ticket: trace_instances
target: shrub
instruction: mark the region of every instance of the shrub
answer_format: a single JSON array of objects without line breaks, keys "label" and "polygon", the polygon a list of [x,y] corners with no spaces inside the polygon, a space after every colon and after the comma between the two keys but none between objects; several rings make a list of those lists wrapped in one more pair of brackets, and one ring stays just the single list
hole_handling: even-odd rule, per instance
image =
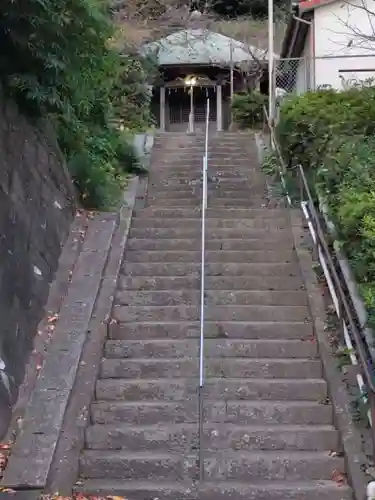
[{"label": "shrub", "polygon": [[232,108],[234,122],[241,128],[251,128],[259,126],[263,123],[263,106],[267,103],[267,98],[268,97],[256,90],[245,93],[241,93],[233,95]]},{"label": "shrub", "polygon": [[277,132],[283,155],[288,164],[298,163],[303,165],[306,169],[316,167],[328,149],[332,149],[331,142],[346,136],[357,135],[369,135],[375,132],[375,88],[369,87],[367,88],[352,88],[344,92],[340,92],[333,89],[320,90],[316,92],[309,92],[301,96],[294,96],[284,101],[281,106],[280,119],[277,128]]},{"label": "shrub", "polygon": [[327,205],[331,219],[335,224],[344,251],[348,258],[366,305],[371,326],[375,327],[375,193],[373,188],[375,181],[375,146],[373,139],[375,124],[375,89],[371,87],[355,88],[340,92],[331,89],[308,93],[300,97],[296,96],[285,101],[281,108],[281,117],[276,130],[283,154],[292,172],[295,164],[302,164],[314,186]]},{"label": "shrub", "polygon": [[0,6],[0,74],[3,88],[19,105],[24,113],[33,116],[46,115],[55,125],[59,142],[68,162],[74,180],[80,191],[82,202],[92,207],[104,207],[114,194],[113,187],[127,168],[133,166],[134,158],[126,164],[119,165],[119,132],[110,128],[109,124],[118,121],[121,113],[126,116],[128,129],[146,127],[150,119],[148,111],[149,96],[144,85],[146,77],[146,64],[141,58],[130,54],[123,56],[109,43],[115,36],[114,24],[111,19],[108,5],[103,0],[72,0],[68,2],[57,0],[43,0],[23,2],[4,0]]}]

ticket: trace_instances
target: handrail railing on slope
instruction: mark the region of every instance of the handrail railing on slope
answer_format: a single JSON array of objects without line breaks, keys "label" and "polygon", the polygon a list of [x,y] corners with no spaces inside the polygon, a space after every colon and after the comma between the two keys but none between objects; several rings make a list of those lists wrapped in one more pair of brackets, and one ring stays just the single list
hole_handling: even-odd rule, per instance
[{"label": "handrail railing on slope", "polygon": [[203,412],[203,392],[205,380],[204,365],[204,335],[205,313],[205,243],[206,221],[207,195],[207,189],[208,149],[208,134],[209,124],[210,102],[208,98],[207,100],[205,126],[204,152],[202,164],[202,185],[201,220],[201,252],[200,307],[200,337],[199,360],[199,385],[198,389],[199,407],[199,474],[200,480],[204,480],[204,465],[203,440],[204,436],[203,421],[204,417]]},{"label": "handrail railing on slope", "polygon": [[[317,202],[315,201],[304,170],[302,166],[298,164],[297,169],[300,185],[300,204],[308,225],[315,247],[329,290],[336,312],[340,327],[341,339],[346,345],[351,363],[358,367],[359,372],[356,376],[362,402],[368,404],[369,408],[367,415],[371,428],[371,437],[375,454],[375,385],[374,360],[364,330],[364,326],[360,326],[361,322],[355,309],[348,299],[350,295],[347,284],[337,263],[338,259],[328,242],[326,225],[324,216],[321,212]],[[279,161],[279,174],[289,205],[293,205],[291,199],[287,192],[287,188],[285,180],[287,170],[272,124],[269,123],[267,110],[264,109],[267,125],[269,129],[272,149],[277,153]]]}]

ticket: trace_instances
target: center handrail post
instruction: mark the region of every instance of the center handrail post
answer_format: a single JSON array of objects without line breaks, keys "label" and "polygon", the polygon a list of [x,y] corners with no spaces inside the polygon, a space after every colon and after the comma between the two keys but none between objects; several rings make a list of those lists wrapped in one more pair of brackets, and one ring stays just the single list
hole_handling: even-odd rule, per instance
[{"label": "center handrail post", "polygon": [[210,103],[208,98],[207,100],[205,129],[204,152],[202,167],[203,186],[202,187],[201,226],[201,278],[200,301],[200,338],[199,361],[199,386],[198,390],[199,408],[199,477],[201,481],[204,480],[204,460],[203,445],[204,433],[203,422],[204,418],[203,399],[203,390],[205,381],[204,372],[204,334],[205,312],[205,241],[206,221],[207,195],[207,190],[208,150],[208,133],[209,123]]}]

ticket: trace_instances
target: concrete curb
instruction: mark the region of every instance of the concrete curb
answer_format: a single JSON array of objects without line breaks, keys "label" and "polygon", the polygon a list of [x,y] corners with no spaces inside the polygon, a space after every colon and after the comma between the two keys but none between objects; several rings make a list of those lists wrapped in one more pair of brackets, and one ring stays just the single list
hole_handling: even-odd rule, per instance
[{"label": "concrete curb", "polygon": [[88,406],[91,400],[101,354],[101,347],[106,335],[107,324],[110,316],[115,288],[125,246],[139,179],[133,178],[129,184],[122,208],[118,214],[98,213],[90,221],[81,252],[77,260],[69,290],[63,302],[52,340],[26,411],[22,432],[14,445],[1,486],[5,488],[22,489],[26,488],[43,490],[50,485],[56,491],[62,488],[69,492],[76,478],[78,458],[80,452],[88,415]]},{"label": "concrete curb", "polygon": [[132,143],[137,155],[139,158],[141,163],[144,168],[148,169],[150,165],[150,161],[151,153],[154,141],[154,135],[150,133],[144,133],[142,134],[136,134],[133,138]]},{"label": "concrete curb", "polygon": [[360,431],[353,421],[350,408],[350,400],[342,374],[337,367],[337,361],[333,355],[328,336],[325,328],[326,310],[322,294],[319,288],[314,270],[314,262],[311,254],[304,244],[305,232],[303,228],[302,215],[299,210],[290,209],[290,216],[295,247],[299,261],[302,276],[307,290],[311,315],[313,319],[314,329],[324,373],[333,407],[335,424],[340,433],[345,460],[346,470],[350,484],[353,490],[355,500],[364,500],[366,496],[366,486],[369,478],[364,472],[367,461],[363,446],[363,442]]}]

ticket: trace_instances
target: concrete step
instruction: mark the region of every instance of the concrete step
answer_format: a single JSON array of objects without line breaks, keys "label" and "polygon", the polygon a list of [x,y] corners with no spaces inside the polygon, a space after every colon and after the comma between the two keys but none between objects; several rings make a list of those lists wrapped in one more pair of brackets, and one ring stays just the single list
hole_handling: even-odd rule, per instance
[{"label": "concrete step", "polygon": [[[199,176],[190,180],[186,181],[182,184],[178,182],[174,181],[173,185],[165,185],[169,176],[165,179],[164,176],[158,181],[153,181],[148,183],[148,191],[171,197],[178,197],[179,195],[183,197],[193,195],[202,195],[202,189],[203,185],[202,180]],[[213,194],[217,192],[235,192],[239,194],[243,191],[246,192],[253,189],[253,180],[251,175],[242,178],[228,179],[224,177],[219,177],[209,176],[207,189],[208,193]]]},{"label": "concrete step", "polygon": [[[334,471],[344,471],[344,462],[342,458],[332,456],[327,452],[296,451],[278,452],[259,451],[255,453],[240,451],[221,455],[216,452],[205,458],[205,476],[207,480],[234,480],[248,482],[272,480],[292,481],[311,480],[330,480]],[[141,480],[163,479],[168,480],[185,480],[197,478],[197,454],[193,454],[182,457],[178,454],[140,452],[117,450],[88,450],[82,454],[80,462],[80,470],[83,477],[96,478],[105,478]]]},{"label": "concrete step", "polygon": [[[157,176],[157,172],[161,172],[163,178],[166,172],[170,172],[172,176],[176,173],[181,173],[185,171],[190,175],[190,170],[195,174],[203,175],[203,155],[192,152],[190,156],[182,154],[179,158],[176,154],[164,159],[160,156],[154,159],[156,163],[151,167],[150,172],[153,181]],[[207,172],[209,176],[218,169],[230,175],[231,171],[242,172],[244,175],[249,174],[256,174],[259,178],[262,174],[256,169],[255,161],[247,160],[240,153],[232,156],[225,154],[215,154],[208,158],[208,168]]]},{"label": "concrete step", "polygon": [[[280,218],[288,218],[288,209],[254,209],[250,210],[244,209],[233,209],[217,210],[207,209],[206,214],[206,218],[233,219],[238,219],[242,220],[246,219],[271,218],[269,219]],[[133,218],[145,218],[148,220],[153,217],[160,218],[165,218],[169,219],[174,218],[196,218],[200,219],[201,215],[201,210],[187,209],[179,209],[157,208],[148,207],[148,208],[133,211]],[[173,181],[165,181],[169,183]],[[242,182],[242,179],[237,182]]]},{"label": "concrete step", "polygon": [[[163,172],[168,170],[172,173],[190,169],[196,172],[203,173],[203,154],[192,150],[189,154],[172,154],[167,157],[160,155],[154,156],[150,171],[155,176],[159,170]],[[263,175],[257,170],[256,163],[253,158],[246,158],[243,153],[239,152],[228,153],[222,152],[209,155],[208,160],[208,175],[218,168],[222,168],[227,171],[234,170],[255,173],[259,176]]]},{"label": "concrete step", "polygon": [[[153,161],[150,170],[156,173],[157,169],[167,169],[167,168],[180,170],[183,168],[190,168],[202,171],[203,161],[204,155],[199,151],[190,150],[190,156],[187,152],[179,155],[178,153],[162,154],[158,154],[153,157]],[[252,156],[246,157],[243,151],[234,151],[230,152],[223,151],[219,152],[213,152],[208,154],[208,172],[209,174],[214,166],[221,166],[225,168],[235,168],[247,171],[257,172],[258,176],[263,174],[257,169],[257,161],[252,154]]]},{"label": "concrete step", "polygon": [[[178,156],[174,154],[167,158],[164,158],[160,155],[154,158],[154,164],[149,171],[156,176],[158,171],[164,172],[169,170],[172,173],[191,169],[192,171],[202,173],[203,171],[203,155],[198,153],[191,152],[191,155],[184,155]],[[259,176],[261,175],[256,169],[255,162],[251,159],[246,159],[243,154],[235,154],[232,156],[224,153],[222,154],[212,154],[208,160],[208,173],[209,175],[217,169],[222,169],[226,172],[230,173],[231,170],[242,171],[244,174],[249,173],[255,173]]]},{"label": "concrete step", "polygon": [[[127,359],[134,358],[160,358],[158,359],[171,358],[197,357],[198,352],[198,343],[196,339],[151,339],[147,340],[141,339],[139,340],[107,340],[105,344],[104,356],[108,358],[123,358]],[[211,339],[215,341],[216,339]]]},{"label": "concrete step", "polygon": [[[214,228],[208,227],[205,234],[207,240],[217,239],[221,240],[236,239],[251,240],[258,239],[262,241],[273,240],[290,241],[291,235],[290,229],[267,228]],[[181,227],[159,228],[148,227],[140,228],[131,227],[129,237],[133,238],[173,239],[201,239],[201,229],[199,226],[195,228]]]},{"label": "concrete step", "polygon": [[[227,173],[222,170],[212,172],[208,179],[207,193],[209,197],[218,196],[232,198],[242,198],[247,197],[249,193],[256,195],[256,189],[261,186],[264,187],[263,183],[255,178],[250,172],[245,175],[239,175],[238,171]],[[186,197],[191,197],[193,196],[201,198],[202,194],[202,186],[201,177],[198,172],[189,171],[189,174],[185,176],[179,176],[184,172],[175,172],[172,176],[167,173],[161,173],[157,179],[151,179],[148,185],[148,194],[156,195],[167,198]],[[185,186],[164,186],[163,183],[168,180],[185,181]]]},{"label": "concrete step", "polygon": [[[148,190],[175,192],[190,192],[194,190],[198,190],[202,191],[203,182],[202,175],[198,175],[194,178],[188,179],[175,179],[165,178],[153,179],[148,184]],[[249,190],[253,189],[253,174],[248,173],[241,178],[237,177],[231,178],[231,175],[225,177],[219,176],[208,175],[208,189],[219,189],[231,191],[243,190],[245,188]]]},{"label": "concrete step", "polygon": [[[156,185],[148,183],[148,196],[158,196],[161,198],[190,198],[192,197],[202,199],[203,190],[198,180],[192,179],[184,186],[165,186],[160,183]],[[254,184],[252,178],[245,179],[243,178],[240,178],[232,180],[223,179],[220,183],[219,181],[209,182],[207,190],[208,197],[226,197],[226,193],[231,192],[229,193],[237,192],[237,197],[242,198],[247,197],[250,193],[254,191]],[[165,182],[164,180],[160,182]]]},{"label": "concrete step", "polygon": [[[242,251],[221,251],[211,251],[209,250],[205,252],[205,259],[207,263],[254,263],[258,262],[263,263],[275,263],[296,262],[297,257],[293,250],[284,250],[280,249],[279,251],[274,250]],[[139,250],[133,251],[130,250],[125,253],[125,262],[146,263],[158,262],[171,263],[200,263],[202,255],[200,251],[143,251]]]},{"label": "concrete step", "polygon": [[[305,306],[255,306],[248,305],[244,306],[223,305],[219,306],[207,306],[205,312],[205,319],[208,321],[250,321],[261,321],[302,322],[309,319],[309,309]],[[123,322],[178,321],[198,321],[200,318],[200,306],[124,306],[116,305],[113,310],[113,317],[116,321]]]},{"label": "concrete step", "polygon": [[[260,322],[247,321],[243,322],[214,322],[205,322],[205,329],[204,333],[206,338],[256,339],[303,339],[313,341],[313,332],[312,323],[308,322],[274,322],[270,321]],[[116,340],[133,340],[134,338],[145,339],[161,339],[165,338],[174,339],[199,338],[200,332],[200,326],[198,321],[194,322],[164,322],[120,323],[113,321],[108,326],[109,338]]]},{"label": "concrete step", "polygon": [[[298,292],[303,301],[305,296],[299,292],[305,289],[301,278],[297,276],[284,277],[262,276],[247,276],[243,277],[239,276],[206,276],[205,281],[205,287],[207,295],[211,295],[217,292],[216,298],[231,291],[236,294],[241,294],[247,291],[254,292],[258,295],[264,293],[280,294],[287,291]],[[197,276],[160,276],[156,277],[142,276],[136,276],[136,277],[120,275],[119,284],[119,290],[136,291],[149,291],[154,290],[159,292],[164,291],[168,291],[173,297],[174,291],[195,293],[200,290],[200,278]]]},{"label": "concrete step", "polygon": [[[191,168],[191,165],[187,166],[177,170],[168,167],[158,168],[155,172],[151,171],[149,179],[150,185],[154,183],[168,180],[173,181],[182,180],[186,182],[200,180],[202,176],[202,172],[201,168]],[[225,179],[240,180],[238,179],[254,180],[254,175],[253,170],[236,167],[237,166],[230,167],[222,165],[211,165],[209,172],[210,177]],[[263,184],[262,180],[261,180],[258,175],[259,183]]]},{"label": "concrete step", "polygon": [[[332,456],[329,452],[290,451],[284,452],[277,451],[273,452],[261,451],[255,453],[242,451],[237,453],[226,453],[222,455],[213,452],[211,457],[206,454],[205,463],[205,480],[234,480],[252,483],[262,481],[295,481],[318,480],[330,480],[334,471],[344,471],[344,462],[342,458]],[[195,471],[195,465],[192,457],[191,461],[186,460],[186,466],[190,468],[190,477],[194,477]]]},{"label": "concrete step", "polygon": [[[188,158],[184,160],[180,158],[175,159],[171,158],[167,163],[160,160],[155,168],[150,168],[150,181],[152,182],[160,180],[172,179],[181,175],[184,177],[197,178],[203,176],[202,163],[202,157],[194,159],[195,158]],[[228,177],[240,175],[247,176],[256,174],[260,179],[261,175],[249,164],[241,164],[233,160],[219,159],[211,159],[211,163],[207,172],[209,176],[214,176],[221,172],[221,177]]]},{"label": "concrete step", "polygon": [[[291,358],[279,359],[266,358],[264,359],[206,359],[204,365],[206,377],[245,378],[318,378],[322,376],[321,364],[319,360],[307,359],[295,359]],[[186,377],[197,378],[199,371],[198,355],[194,360],[188,357],[181,358],[143,359],[104,359],[101,363],[100,378],[108,378],[138,379]]]},{"label": "concrete step", "polygon": [[[308,401],[247,401],[240,400],[236,401],[214,401],[205,399],[203,409],[204,421],[214,423],[230,423],[240,425],[252,425],[256,426],[271,425],[331,425],[333,415],[331,406]],[[196,424],[198,420],[198,408],[197,399],[190,401],[145,401],[139,402],[117,401],[94,401],[91,407],[91,424],[114,424],[125,423],[129,425],[150,425],[155,424],[192,423]]]},{"label": "concrete step", "polygon": [[[196,423],[198,416],[198,405],[196,399],[188,401],[137,401],[133,402],[123,401],[94,401],[91,405],[91,424],[115,424],[122,423],[142,425],[150,425],[156,422],[160,425],[165,423],[169,424],[186,422]],[[204,411],[205,416],[213,420],[216,415],[221,415],[225,412],[224,403],[214,403],[206,401]],[[216,406],[220,407],[216,411]]]},{"label": "concrete step", "polygon": [[[150,188],[148,192],[148,199],[164,199],[173,202],[184,201],[188,202],[193,201],[197,201],[201,202],[202,198],[202,189],[196,186],[195,188],[178,191],[154,189],[155,188]],[[212,200],[221,199],[229,201],[240,199],[247,199],[259,193],[258,188],[247,186],[244,181],[242,188],[230,191],[225,188],[225,186],[218,187],[209,185],[207,195],[208,201]]]},{"label": "concrete step", "polygon": [[[295,426],[291,425],[283,426],[242,426],[230,424],[214,424],[210,423],[203,426],[202,444],[207,451],[222,450],[237,451],[244,450],[253,451],[257,450],[264,451],[278,450],[285,451],[320,451],[329,450],[334,451],[338,449],[338,432],[331,426]],[[171,424],[162,426],[158,424],[146,426],[131,426],[125,423],[121,425],[93,425],[88,427],[86,431],[86,449],[111,450],[146,451],[193,452],[197,449],[199,432],[197,423],[189,424]]]},{"label": "concrete step", "polygon": [[[266,358],[276,359],[281,358],[293,358],[298,359],[313,358],[317,357],[317,345],[311,341],[275,339],[268,340],[260,339],[228,339],[206,338],[205,343],[205,356],[206,358],[234,358],[233,363],[241,358],[249,359]],[[199,342],[195,339],[148,339],[135,340],[109,340],[105,343],[104,356],[112,358],[120,358],[119,361],[132,358],[181,358],[198,356],[199,350]]]},{"label": "concrete step", "polygon": [[346,486],[339,486],[334,481],[298,482],[281,482],[269,481],[262,483],[258,482],[246,485],[231,482],[219,483],[221,482],[210,483],[205,482],[199,490],[199,500],[226,500],[230,498],[232,500],[333,500],[352,500],[350,488]]},{"label": "concrete step", "polygon": [[[298,277],[300,274],[297,264],[285,263],[206,263],[206,276],[229,276],[227,277],[260,276]],[[164,263],[160,262],[144,263],[133,263],[125,262],[122,268],[122,274],[129,276],[151,276],[155,277],[164,276],[189,276],[191,277],[200,276],[200,263]]]},{"label": "concrete step", "polygon": [[[153,156],[154,164],[163,161],[168,161],[181,159],[182,160],[189,160],[190,157],[202,161],[204,153],[203,147],[187,147],[178,149],[174,148],[164,148],[160,151],[155,150],[155,154]],[[229,160],[239,160],[246,164],[250,165],[255,163],[257,157],[248,157],[246,152],[242,146],[225,144],[216,146],[208,149],[208,158],[211,159],[220,158]]]},{"label": "concrete step", "polygon": [[[211,378],[206,382],[204,390],[206,398],[219,400],[223,399],[234,400],[252,400],[256,399],[270,401],[274,400],[309,401],[317,401],[325,399],[327,395],[326,381],[320,379],[233,379]],[[139,401],[180,401],[186,399],[196,400],[197,394],[197,381],[193,379],[175,379],[130,380],[120,379],[101,379],[96,382],[96,399],[109,401],[116,400]]]},{"label": "concrete step", "polygon": [[[190,148],[155,150],[152,156],[151,168],[156,169],[164,163],[169,163],[174,162],[176,167],[180,166],[179,160],[184,164],[188,164],[189,161],[195,162],[202,165],[205,153],[203,148],[197,147],[199,148],[190,147]],[[243,165],[253,169],[257,165],[258,159],[256,155],[249,153],[241,147],[227,147],[229,146],[219,147],[216,146],[208,150],[208,157],[209,165],[214,161],[226,161],[232,164],[239,162]]]},{"label": "concrete step", "polygon": [[[266,200],[260,197],[253,197],[250,192],[247,198],[236,198],[231,199],[227,198],[212,197],[208,198],[208,206],[212,207],[227,208],[255,208],[265,206]],[[155,196],[156,197],[148,196],[148,203],[150,206],[161,207],[167,206],[172,207],[194,207],[200,204],[200,198],[182,199],[171,199]]]},{"label": "concrete step", "polygon": [[[296,291],[290,291],[254,290],[250,291],[212,290],[205,290],[205,305],[285,305],[287,306],[308,305],[307,294]],[[115,298],[116,304],[125,305],[146,305],[153,306],[176,305],[200,305],[200,291],[185,290],[181,291],[171,290],[165,290],[137,291],[118,291]]]},{"label": "concrete step", "polygon": [[[258,218],[236,219],[206,218],[206,229],[231,229],[235,228],[240,230],[245,229],[262,229],[266,230],[271,229],[284,229],[290,227],[290,222],[285,218]],[[140,218],[138,217],[133,219],[132,224],[132,228],[161,228],[165,229],[170,228],[181,228],[201,230],[201,221],[196,218],[183,218],[179,219],[173,218]]]},{"label": "concrete step", "polygon": [[161,198],[157,196],[147,196],[147,202],[149,206],[164,206],[175,207],[173,206],[180,207],[196,207],[201,204],[199,199],[190,199],[186,200],[186,199],[182,200],[178,199],[169,199]]},{"label": "concrete step", "polygon": [[128,451],[104,450],[85,450],[81,456],[80,463],[80,472],[82,476],[88,478],[105,479],[110,478],[126,480],[181,480],[188,477],[186,467],[184,466],[183,459],[179,454],[163,453],[156,453]]},{"label": "concrete step", "polygon": [[[205,241],[206,250],[211,251],[271,251],[276,247],[282,251],[293,249],[293,244],[286,234],[285,238],[275,237],[272,239],[262,240],[264,239],[239,239],[217,240],[213,239]],[[200,251],[201,247],[201,240],[197,238],[193,239],[189,238],[181,239],[170,239],[164,238],[160,239],[140,238],[131,238],[127,243],[127,250],[160,251]]]},{"label": "concrete step", "polygon": [[94,480],[90,479],[85,481],[75,490],[89,495],[106,496],[109,492],[113,495],[123,496],[129,500],[142,500],[159,498],[163,500],[283,500],[352,500],[352,494],[350,488],[345,485],[338,485],[333,481],[279,482],[271,481],[251,483],[223,482],[216,481],[212,483],[205,481],[197,486],[174,483],[145,481],[145,482],[114,480],[107,479],[103,480]]},{"label": "concrete step", "polygon": [[[242,158],[245,162],[246,158],[250,164],[258,163],[258,157],[251,148],[251,144],[249,149],[248,145],[228,143],[220,144],[214,144],[208,145],[207,153],[209,158],[215,157],[237,157]],[[160,148],[156,145],[153,151],[152,160],[167,160],[170,158],[176,158],[180,157],[186,159],[192,156],[196,158],[203,157],[205,153],[205,148],[203,143],[198,143],[181,147],[169,146]],[[152,165],[156,165],[155,161]]]},{"label": "concrete step", "polygon": [[[161,173],[159,179],[167,177],[173,177],[178,174],[184,174],[188,176],[193,174],[194,176],[203,174],[203,156],[194,156],[193,153],[190,157],[182,158],[174,158],[172,157],[167,160],[159,159],[156,166],[150,169],[150,180],[157,180],[158,171]],[[236,158],[229,158],[226,156],[215,156],[210,158],[207,172],[209,176],[214,175],[216,172],[223,171],[223,177],[229,177],[234,172],[244,175],[257,175],[258,178],[264,178],[263,174],[259,172],[252,161],[246,163],[240,155]]]},{"label": "concrete step", "polygon": [[[169,482],[158,479],[157,481],[147,480],[144,481],[115,479],[107,478],[101,479],[83,479],[79,481],[79,485],[75,487],[74,492],[84,494],[82,495],[102,498],[106,498],[109,494],[119,496],[128,500],[144,500],[155,499],[168,500],[198,500],[197,493],[193,484],[189,484],[178,482]],[[334,497],[329,500],[336,500]]]},{"label": "concrete step", "polygon": [[[150,178],[151,183],[167,180],[173,180],[180,176],[184,178],[197,179],[202,179],[203,175],[202,164],[201,159],[194,160],[190,159],[183,160],[177,159],[167,163],[160,162],[156,169],[150,171]],[[214,177],[224,179],[234,179],[239,177],[249,180],[257,178],[258,179],[264,181],[263,175],[256,171],[251,164],[245,164],[239,160],[227,159],[218,159],[216,158],[211,160],[207,173],[209,182]]]},{"label": "concrete step", "polygon": [[[189,162],[196,164],[202,165],[204,153],[203,149],[186,148],[179,150],[156,151],[152,158],[154,168],[158,168],[164,163],[180,166],[179,160],[183,164],[189,164]],[[234,165],[239,163],[245,167],[251,168],[255,165],[257,160],[253,155],[248,157],[245,151],[241,148],[228,148],[227,146],[220,149],[216,148],[208,151],[208,157],[209,165],[216,161],[230,163]]]},{"label": "concrete step", "polygon": [[[245,401],[228,401],[226,403],[221,403],[224,407],[223,414],[220,421],[243,425],[332,425],[332,407],[315,401]],[[221,415],[216,407],[216,414]],[[208,420],[211,415],[207,415]]]}]

